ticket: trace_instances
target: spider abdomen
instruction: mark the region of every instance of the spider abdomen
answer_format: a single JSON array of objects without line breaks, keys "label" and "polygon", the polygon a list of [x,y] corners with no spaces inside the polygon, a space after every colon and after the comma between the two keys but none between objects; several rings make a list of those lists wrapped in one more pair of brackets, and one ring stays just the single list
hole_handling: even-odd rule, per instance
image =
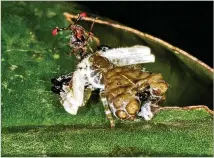
[{"label": "spider abdomen", "polygon": [[136,83],[138,77],[141,75],[141,71],[137,69],[126,67],[117,67],[110,69],[104,76],[105,90],[108,101],[110,103],[110,107],[114,115],[119,118],[123,120],[131,120],[135,119],[136,114],[139,112],[141,103],[135,95],[135,81]]},{"label": "spider abdomen", "polygon": [[105,91],[107,99],[110,104],[110,107],[114,115],[118,118],[124,120],[134,120],[137,115],[143,105],[143,103],[148,101],[155,102],[160,101],[163,97],[162,96],[166,93],[168,86],[163,79],[161,74],[153,74],[149,72],[144,72],[137,68],[129,67],[115,67],[105,72],[104,77]]}]

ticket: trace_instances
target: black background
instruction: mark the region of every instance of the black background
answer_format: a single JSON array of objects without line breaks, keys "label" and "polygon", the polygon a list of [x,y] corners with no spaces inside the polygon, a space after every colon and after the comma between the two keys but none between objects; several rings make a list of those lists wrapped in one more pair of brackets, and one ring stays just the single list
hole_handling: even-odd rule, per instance
[{"label": "black background", "polygon": [[141,1],[123,1],[108,1],[100,2],[96,1],[92,2],[84,2],[77,2],[89,8],[92,12],[101,16],[107,17],[111,19],[119,22],[133,28],[152,35],[161,39],[169,43],[186,51],[199,59],[207,64],[211,67],[213,67],[213,1],[203,2],[199,2],[195,1],[185,2],[184,1],[176,2]]}]

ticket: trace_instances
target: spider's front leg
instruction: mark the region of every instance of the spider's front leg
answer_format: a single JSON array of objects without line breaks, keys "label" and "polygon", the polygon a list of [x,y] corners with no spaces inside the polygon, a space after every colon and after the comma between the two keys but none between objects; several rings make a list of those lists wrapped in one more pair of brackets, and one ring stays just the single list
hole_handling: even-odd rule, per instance
[{"label": "spider's front leg", "polygon": [[81,70],[77,69],[73,74],[72,79],[70,83],[70,85],[63,85],[62,89],[64,90],[61,92],[60,93],[61,99],[61,103],[64,107],[65,110],[69,113],[73,115],[76,115],[78,110],[80,106],[83,106],[84,102],[84,93],[86,82],[86,80],[84,74]]},{"label": "spider's front leg", "polygon": [[107,118],[110,122],[111,129],[112,128],[116,127],[115,126],[114,120],[112,116],[112,113],[109,107],[107,99],[104,91],[101,91],[100,93],[100,97],[104,107],[105,113],[107,117]]}]

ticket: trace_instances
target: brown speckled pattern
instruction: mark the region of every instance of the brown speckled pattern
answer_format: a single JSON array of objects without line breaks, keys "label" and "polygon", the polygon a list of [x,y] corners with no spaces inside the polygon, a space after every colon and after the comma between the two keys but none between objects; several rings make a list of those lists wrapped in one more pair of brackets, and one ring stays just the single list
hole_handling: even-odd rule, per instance
[{"label": "brown speckled pattern", "polygon": [[[105,86],[105,91],[108,102],[113,105],[111,108],[115,116],[121,119],[126,120],[131,120],[135,119],[136,115],[139,111],[140,110],[141,102],[137,96],[136,97],[137,92],[142,91],[144,91],[145,88],[149,86],[153,88],[153,93],[158,96],[162,96],[166,93],[168,86],[168,84],[163,80],[162,75],[158,73],[154,74],[149,72],[143,72],[141,69],[133,67],[117,67],[109,68],[110,66],[108,65],[108,69],[105,69],[105,71],[103,71],[103,78]],[[162,97],[164,98],[160,100],[162,100],[166,97]],[[99,61],[101,57],[99,57]]]}]

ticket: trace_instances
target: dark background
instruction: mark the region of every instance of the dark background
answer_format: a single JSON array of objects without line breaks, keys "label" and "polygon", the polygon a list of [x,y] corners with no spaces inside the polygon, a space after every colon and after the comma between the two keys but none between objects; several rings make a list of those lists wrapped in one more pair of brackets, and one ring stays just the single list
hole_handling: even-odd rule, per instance
[{"label": "dark background", "polygon": [[186,51],[199,59],[207,64],[213,68],[213,1],[206,2],[200,1],[202,2],[186,2],[182,1],[178,2],[169,2],[135,1],[125,2],[121,1],[113,2],[115,1],[95,2],[85,2],[79,1],[78,3],[83,5],[89,8],[92,12],[101,16],[107,17],[111,19],[146,33],[150,34]]}]

